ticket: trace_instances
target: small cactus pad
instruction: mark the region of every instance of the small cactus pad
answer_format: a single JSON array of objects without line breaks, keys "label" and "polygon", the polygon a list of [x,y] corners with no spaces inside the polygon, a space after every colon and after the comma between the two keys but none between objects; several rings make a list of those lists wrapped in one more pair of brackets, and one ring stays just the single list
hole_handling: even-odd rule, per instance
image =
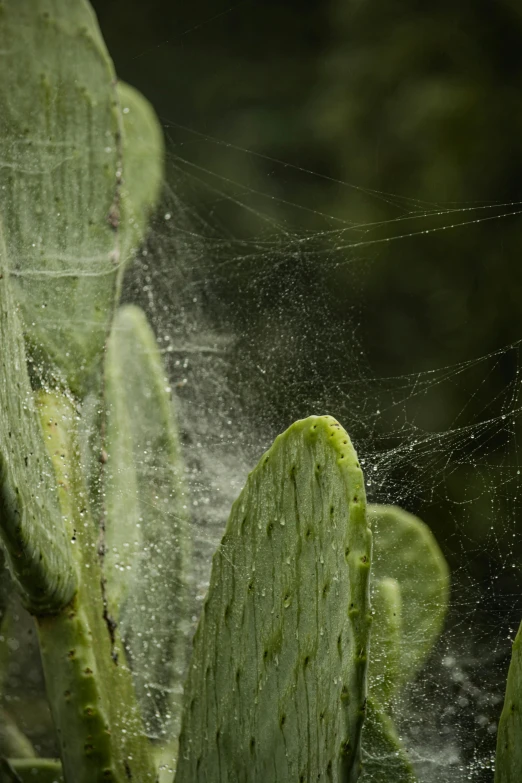
[{"label": "small cactus pad", "polygon": [[498,728],[495,773],[495,783],[520,783],[522,775],[522,623],[513,644],[511,663],[509,668],[504,705],[500,719]]},{"label": "small cactus pad", "polygon": [[138,307],[126,306],[117,311],[109,342],[105,366],[105,383],[107,410],[106,521],[104,569],[106,577],[106,590],[110,611],[119,623],[133,669],[137,692],[149,732],[165,740],[164,733],[178,735],[180,726],[182,682],[185,674],[188,649],[188,578],[191,548],[183,465],[171,392],[155,338],[143,312]]},{"label": "small cactus pad", "polygon": [[366,698],[366,666],[370,625],[369,586],[371,534],[366,522],[364,480],[353,446],[340,424],[330,416],[313,416],[297,422],[279,436],[247,480],[246,486],[233,506],[222,542],[214,556],[210,585],[195,638],[193,655],[184,697],[184,709],[176,781],[180,783],[248,781],[252,783],[282,783],[318,780],[353,783],[360,772],[360,738]]},{"label": "small cactus pad", "polygon": [[0,219],[0,542],[4,546],[10,571],[17,583],[26,608],[35,613],[54,611],[71,601],[76,586],[76,579],[68,540],[58,503],[52,466],[47,455],[28,377],[22,333],[7,274],[7,252]]},{"label": "small cactus pad", "polygon": [[[449,571],[446,561],[431,531],[420,519],[397,507],[391,506],[368,506],[368,515],[373,534],[374,550],[372,569],[372,583],[377,586],[382,579],[394,579],[398,588],[396,603],[401,603],[401,664],[397,673],[396,684],[397,688],[414,678],[420,669],[441,631],[448,605],[450,588]],[[370,691],[374,681],[382,680],[385,674],[381,664],[387,660],[386,639],[378,632],[372,642],[372,650],[370,670]],[[376,608],[375,624],[381,624],[378,614],[382,596],[375,593]]]}]

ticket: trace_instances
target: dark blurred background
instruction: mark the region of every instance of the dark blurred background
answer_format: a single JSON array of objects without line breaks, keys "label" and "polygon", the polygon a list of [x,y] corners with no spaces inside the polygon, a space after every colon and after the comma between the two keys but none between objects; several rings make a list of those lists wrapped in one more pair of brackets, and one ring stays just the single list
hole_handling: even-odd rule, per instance
[{"label": "dark blurred background", "polygon": [[[93,3],[119,76],[139,88],[155,106],[167,138],[168,189],[150,246],[163,260],[155,274],[149,265],[133,281],[136,296],[156,284],[155,311],[169,309],[169,274],[165,261],[169,232],[182,234],[191,258],[184,299],[203,308],[205,323],[214,334],[233,335],[225,378],[235,403],[262,438],[262,445],[297,417],[328,410],[345,424],[365,460],[369,495],[375,501],[398,502],[429,521],[453,569],[453,638],[468,638],[468,654],[489,658],[487,674],[474,664],[477,675],[502,684],[509,658],[509,640],[522,615],[521,587],[519,366],[522,214],[522,6],[514,0],[425,3],[418,0],[336,0],[309,2],[257,2],[101,0]],[[462,723],[481,710],[488,714],[473,730],[487,748],[493,743],[498,700],[488,710],[462,692]]]}]

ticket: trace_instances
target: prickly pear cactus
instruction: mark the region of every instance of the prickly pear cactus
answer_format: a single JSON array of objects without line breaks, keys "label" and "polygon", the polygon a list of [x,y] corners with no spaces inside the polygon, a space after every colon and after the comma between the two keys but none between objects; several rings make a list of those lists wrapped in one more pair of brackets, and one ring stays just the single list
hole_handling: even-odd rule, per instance
[{"label": "prickly pear cactus", "polygon": [[402,604],[400,584],[396,579],[385,577],[372,580],[371,598],[374,621],[372,625],[371,650],[369,669],[369,682],[372,696],[381,706],[390,706],[397,691],[397,678],[401,669],[402,627]]},{"label": "prickly pear cactus", "polygon": [[279,436],[247,480],[247,484],[232,509],[224,537],[214,557],[209,591],[194,642],[194,651],[185,690],[183,719],[176,779],[177,783],[247,781],[251,783],[283,783],[324,779],[354,783],[360,772],[360,737],[366,697],[366,672],[370,622],[368,582],[372,539],[366,520],[363,476],[349,437],[334,418],[314,416],[296,423]]},{"label": "prickly pear cactus", "polygon": [[66,529],[59,509],[51,463],[45,449],[27,372],[25,351],[20,323],[9,285],[7,251],[0,218],[0,495],[0,539],[3,544],[11,573],[15,580],[26,607],[35,613],[58,610],[70,601],[75,591],[77,582]]},{"label": "prickly pear cactus", "polygon": [[519,783],[522,773],[522,623],[513,644],[511,664],[509,668],[504,705],[498,727],[496,756],[495,773],[495,783]]},{"label": "prickly pear cactus", "polygon": [[[440,633],[448,607],[450,585],[448,565],[430,529],[418,518],[395,506],[369,506],[368,513],[374,539],[374,554],[372,570],[374,600],[376,605],[376,624],[381,628],[372,640],[372,654],[369,676],[373,688],[380,682],[387,696],[381,696],[385,701],[415,676],[422,666]],[[400,666],[391,671],[388,653],[390,630],[383,632],[385,624],[389,625],[389,620],[382,623],[378,617],[379,607],[383,606],[384,614],[389,613],[383,604],[395,605],[397,614],[394,622],[401,622]],[[387,597],[383,595],[382,580],[396,581],[393,589],[389,581],[384,589]]]},{"label": "prickly pear cactus", "polygon": [[[139,171],[136,161],[148,133],[151,144],[145,162],[158,155],[162,143],[154,115],[129,87],[121,87],[118,94],[114,70],[87,0],[2,0],[0,7],[0,50],[2,54],[2,77],[0,84],[0,216],[9,253],[8,275],[22,308],[25,333],[41,374],[57,373],[79,395],[92,383],[91,372],[100,363],[124,264],[144,227],[147,199],[158,192],[160,159],[134,182]],[[121,111],[120,96],[128,103],[128,123]]]},{"label": "prickly pear cactus", "polygon": [[190,554],[190,534],[183,466],[171,392],[154,335],[143,312],[138,307],[126,306],[117,312],[109,342],[105,366],[105,380],[107,411],[107,452],[105,548],[104,566],[110,612],[119,623],[132,665],[137,692],[150,733],[161,739],[179,734],[181,711],[181,694],[188,650],[188,618]]},{"label": "prickly pear cactus", "polygon": [[415,783],[415,774],[390,716],[401,688],[415,677],[433,646],[441,630],[449,600],[449,571],[445,560],[431,531],[421,520],[395,506],[368,506],[368,517],[372,528],[374,544],[372,571],[372,611],[374,619],[372,634],[368,682],[369,694],[368,720],[364,724],[362,740],[363,756],[363,772],[360,783]]},{"label": "prickly pear cactus", "polygon": [[123,783],[131,778],[142,783],[154,783],[156,775],[133,691],[130,671],[126,663],[118,633],[107,614],[102,587],[102,575],[98,556],[99,530],[89,514],[88,498],[82,475],[76,431],[77,413],[74,404],[61,393],[42,392],[37,400],[47,447],[51,456],[58,486],[61,511],[70,532],[72,549],[79,578],[79,588],[71,603],[60,613],[37,617],[37,626],[48,697],[60,744],[62,762],[67,783]]}]

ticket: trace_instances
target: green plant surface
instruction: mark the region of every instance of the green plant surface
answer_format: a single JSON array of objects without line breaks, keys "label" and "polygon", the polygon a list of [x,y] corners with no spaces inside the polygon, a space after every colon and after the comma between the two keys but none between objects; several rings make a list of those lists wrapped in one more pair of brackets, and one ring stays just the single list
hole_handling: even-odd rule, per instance
[{"label": "green plant surface", "polygon": [[36,618],[48,696],[59,741],[66,783],[94,783],[104,781],[124,783],[131,779],[145,783],[156,779],[153,762],[133,692],[131,676],[116,629],[108,616],[102,587],[103,583],[98,553],[99,531],[89,514],[88,498],[81,471],[76,431],[77,413],[74,404],[59,393],[41,392],[38,402],[45,439],[54,467],[62,512],[72,532],[71,546],[80,577],[79,589],[72,602],[59,613]]},{"label": "green plant surface", "polygon": [[[22,759],[12,758],[8,760],[4,760],[5,768],[0,767],[0,772],[5,773],[5,783],[38,783],[64,783],[64,779],[62,770],[61,761],[54,759]],[[3,776],[0,780],[4,781]]]},{"label": "green plant surface", "polygon": [[522,773],[522,623],[513,644],[511,661],[508,673],[505,700],[498,727],[495,772],[495,783],[519,783]]},{"label": "green plant surface", "polygon": [[110,611],[118,621],[132,665],[136,689],[149,732],[163,740],[179,735],[182,685],[186,669],[188,649],[189,578],[191,546],[183,463],[171,391],[154,334],[141,309],[128,305],[117,312],[108,346],[105,368],[105,382],[107,413],[106,519],[104,568],[107,580],[107,597]]},{"label": "green plant surface", "polygon": [[241,781],[270,783],[315,780],[322,774],[328,780],[355,783],[360,771],[360,737],[365,707],[367,655],[370,629],[369,582],[371,534],[366,521],[363,475],[349,437],[337,421],[329,416],[313,416],[296,423],[280,435],[249,476],[245,488],[233,506],[222,542],[214,556],[210,585],[197,631],[184,697],[184,709],[176,781],[180,783]]},{"label": "green plant surface", "polygon": [[380,580],[376,580],[371,591],[372,603],[372,612],[374,619],[372,626],[371,649],[369,668],[369,691],[376,702],[386,708],[390,706],[397,689],[397,681],[400,676],[401,665],[402,635],[402,605],[400,585],[396,579],[384,577]]},{"label": "green plant surface", "polygon": [[30,758],[35,756],[35,751],[30,741],[16,725],[12,718],[5,710],[0,707],[0,757],[5,757],[14,756],[22,758]]},{"label": "green plant surface", "polygon": [[72,599],[77,582],[66,529],[59,508],[52,466],[46,452],[26,368],[26,358],[21,327],[9,283],[7,271],[7,252],[0,219],[0,496],[0,535],[11,574],[15,580],[25,605],[31,612],[42,613],[60,609]]},{"label": "green plant surface", "polygon": [[119,219],[122,154],[122,128],[113,67],[89,4],[84,0],[3,0],[0,15],[0,49],[2,53],[2,78],[0,82],[0,154],[3,164],[1,171],[0,208],[9,255],[9,274],[23,310],[24,327],[35,357],[57,367],[73,389],[81,390],[103,348],[113,307],[116,279],[120,263]]},{"label": "green plant surface", "polygon": [[160,197],[164,171],[164,139],[160,124],[152,106],[139,91],[126,83],[118,82],[117,91],[123,119],[123,159],[121,193],[122,217],[123,223],[122,250],[124,259],[130,258],[145,236],[150,216]]},{"label": "green plant surface", "polygon": [[370,696],[367,703],[366,715],[363,732],[363,770],[358,783],[416,783],[415,773],[398,736],[392,720]]},{"label": "green plant surface", "polygon": [[[450,585],[449,570],[445,559],[430,529],[418,518],[395,506],[368,506],[368,514],[374,541],[374,550],[372,568],[373,599],[376,607],[374,624],[380,628],[372,639],[372,652],[369,673],[370,691],[377,687],[383,700],[387,700],[405,684],[413,679],[424,663],[441,631],[449,602]],[[383,606],[383,591],[379,584],[385,579],[393,579],[396,583],[395,591],[396,597],[392,598],[389,585],[387,601],[401,606],[400,615],[401,632],[400,667],[390,671],[389,646],[389,631],[385,631],[379,615],[379,607]]]},{"label": "green plant surface", "polygon": [[371,592],[373,621],[368,679],[369,706],[362,736],[364,783],[410,783],[415,780],[414,771],[396,731],[392,717],[396,698],[405,684],[414,680],[441,631],[449,600],[449,571],[445,560],[431,531],[421,520],[394,506],[368,506],[368,516],[372,529],[374,542]]},{"label": "green plant surface", "polygon": [[143,237],[149,213],[158,196],[163,173],[163,141],[160,126],[149,103],[131,87],[117,84],[112,63],[87,0],[3,0],[0,9],[0,49],[2,53],[2,78],[0,82],[0,212],[9,254],[8,272],[17,297],[22,306],[24,330],[41,373],[57,372],[70,388],[81,395],[92,382],[92,369],[99,365],[126,261]]}]

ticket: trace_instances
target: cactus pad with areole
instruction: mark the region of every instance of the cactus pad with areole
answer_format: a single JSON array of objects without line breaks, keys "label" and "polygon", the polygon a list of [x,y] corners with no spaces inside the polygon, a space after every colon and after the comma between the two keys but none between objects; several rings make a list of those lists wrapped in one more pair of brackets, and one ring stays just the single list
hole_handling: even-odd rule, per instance
[{"label": "cactus pad with areole", "polygon": [[365,708],[367,655],[370,625],[369,588],[371,537],[366,520],[363,476],[349,437],[336,420],[328,416],[313,416],[296,423],[279,436],[247,480],[245,488],[233,506],[224,537],[214,557],[209,591],[194,642],[194,650],[184,697],[184,709],[176,781],[275,783],[316,780],[320,774],[333,782],[354,783],[360,771],[360,737]]}]

